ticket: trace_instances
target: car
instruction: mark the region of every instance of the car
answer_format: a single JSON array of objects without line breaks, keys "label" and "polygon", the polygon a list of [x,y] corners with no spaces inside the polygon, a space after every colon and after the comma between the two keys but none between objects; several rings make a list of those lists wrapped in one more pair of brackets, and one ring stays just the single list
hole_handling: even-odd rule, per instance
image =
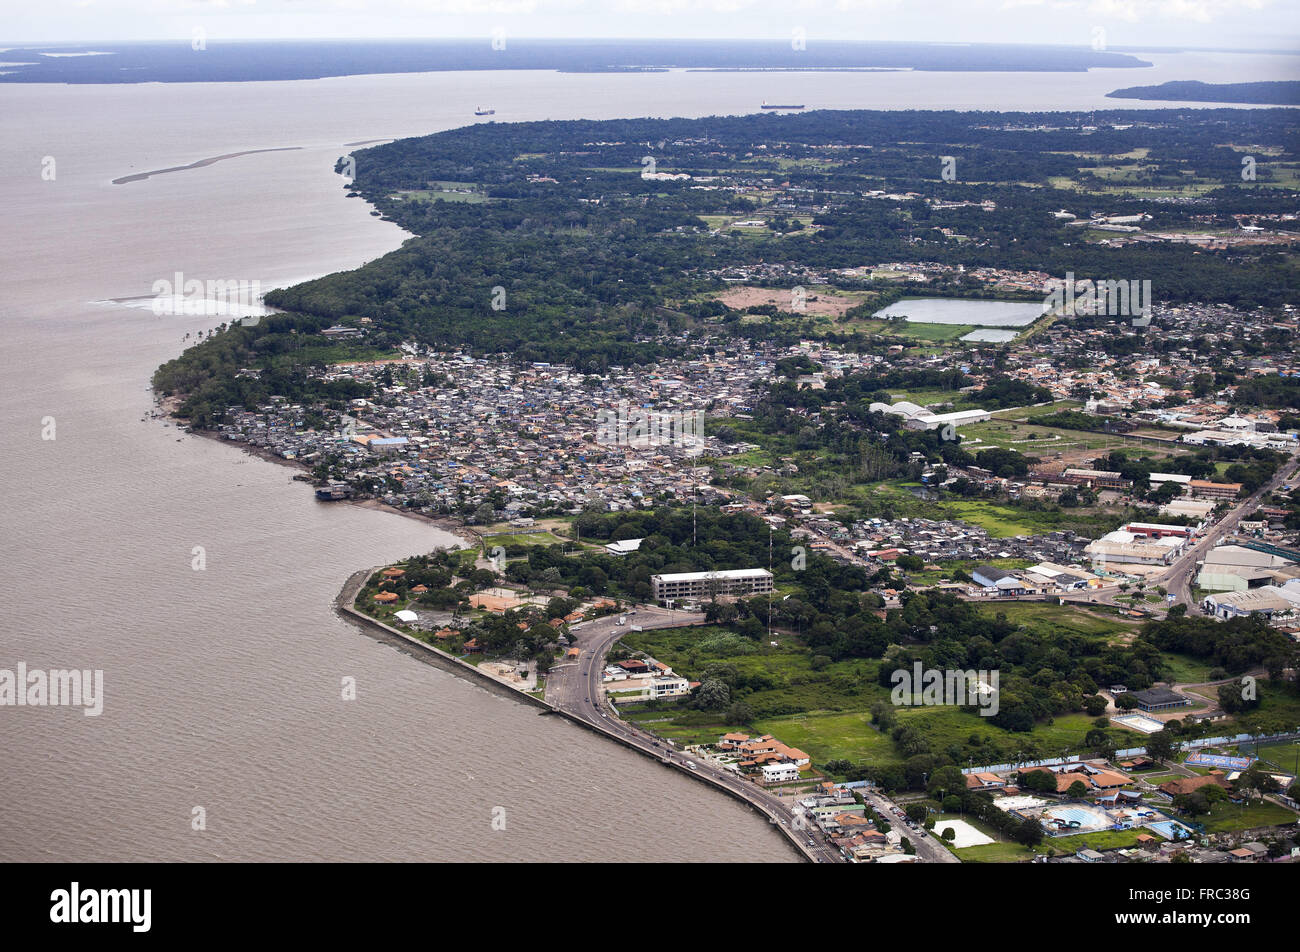
[{"label": "car", "polygon": [[698,766],[692,761],[686,761],[686,765],[689,769],[696,770]]}]

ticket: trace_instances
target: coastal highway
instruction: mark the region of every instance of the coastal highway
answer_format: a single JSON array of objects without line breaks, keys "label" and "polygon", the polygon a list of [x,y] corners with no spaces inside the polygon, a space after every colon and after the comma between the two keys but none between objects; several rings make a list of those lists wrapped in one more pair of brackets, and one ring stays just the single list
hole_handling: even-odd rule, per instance
[{"label": "coastal highway", "polygon": [[787,803],[756,784],[683,753],[667,743],[621,720],[604,699],[601,679],[606,656],[612,645],[635,625],[648,629],[700,624],[704,614],[675,611],[639,605],[636,612],[626,614],[627,622],[623,627],[617,624],[618,615],[607,616],[571,629],[580,653],[578,658],[552,668],[547,679],[546,700],[566,713],[666,764],[737,795],[778,825],[800,852],[814,862],[844,862],[839,850],[827,842],[819,829],[795,817]]}]

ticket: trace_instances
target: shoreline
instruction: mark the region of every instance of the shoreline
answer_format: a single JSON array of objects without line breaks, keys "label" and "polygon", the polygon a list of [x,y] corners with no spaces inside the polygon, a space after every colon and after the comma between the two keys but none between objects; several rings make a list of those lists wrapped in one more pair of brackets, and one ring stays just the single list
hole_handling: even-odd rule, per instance
[{"label": "shoreline", "polygon": [[375,640],[393,647],[418,661],[438,667],[455,676],[462,676],[497,695],[538,708],[538,716],[556,716],[685,776],[701,782],[761,815],[768,817],[770,824],[799,858],[806,862],[817,862],[807,849],[798,831],[777,820],[768,810],[707,775],[663,760],[661,756],[604,726],[586,720],[543,698],[539,698],[491,675],[433,645],[393,628],[355,607],[355,600],[362,587],[382,566],[357,571],[347,578],[333,601],[336,614]]},{"label": "shoreline", "polygon": [[[454,516],[434,516],[397,508],[374,498],[350,498],[329,502],[330,506],[342,503],[375,512],[385,512],[420,521],[455,537],[463,544],[460,548],[469,549],[482,546],[481,536]],[[299,461],[286,459],[270,451],[242,442],[226,439],[212,431],[195,428],[185,418],[173,416],[172,411],[177,403],[176,398],[160,398],[155,395],[155,402],[159,410],[157,418],[173,421],[190,428],[184,432],[222,445],[233,447],[247,455],[305,474],[310,472],[309,468]],[[312,501],[316,501],[313,493]]]}]

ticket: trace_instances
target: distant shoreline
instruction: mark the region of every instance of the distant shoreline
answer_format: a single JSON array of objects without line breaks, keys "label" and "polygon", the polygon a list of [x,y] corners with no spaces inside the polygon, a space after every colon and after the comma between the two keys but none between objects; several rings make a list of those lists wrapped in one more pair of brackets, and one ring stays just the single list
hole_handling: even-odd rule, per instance
[{"label": "distant shoreline", "polygon": [[1197,81],[1170,81],[1158,85],[1129,87],[1106,93],[1106,98],[1161,102],[1177,101],[1224,105],[1242,105],[1288,107],[1300,106],[1300,80],[1216,84]]}]

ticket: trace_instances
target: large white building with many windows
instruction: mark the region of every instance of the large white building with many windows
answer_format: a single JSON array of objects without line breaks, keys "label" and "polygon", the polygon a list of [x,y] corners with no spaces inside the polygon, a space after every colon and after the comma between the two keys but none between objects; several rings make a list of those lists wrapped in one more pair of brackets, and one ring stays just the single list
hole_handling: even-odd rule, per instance
[{"label": "large white building with many windows", "polygon": [[759,568],[708,572],[672,573],[651,576],[655,600],[662,605],[671,600],[711,598],[717,596],[731,596],[767,593],[773,591],[773,576],[769,571]]}]

